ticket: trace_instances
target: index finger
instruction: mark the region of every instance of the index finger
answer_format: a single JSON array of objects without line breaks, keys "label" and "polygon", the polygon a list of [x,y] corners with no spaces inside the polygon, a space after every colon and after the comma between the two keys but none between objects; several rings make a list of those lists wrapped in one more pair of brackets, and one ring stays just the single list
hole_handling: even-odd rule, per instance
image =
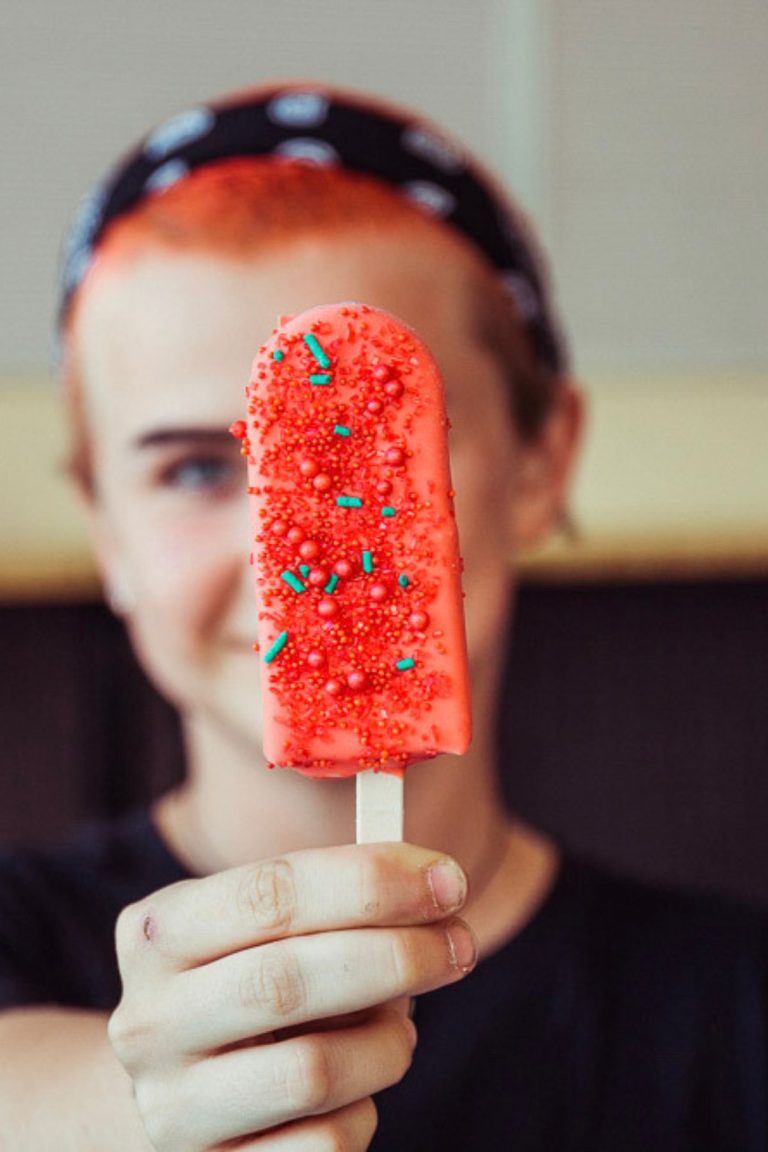
[{"label": "index finger", "polygon": [[180,970],[196,967],[240,950],[288,937],[353,927],[420,924],[440,919],[462,907],[467,895],[467,879],[458,864],[444,854],[407,844],[373,844],[301,851],[235,868],[203,878],[176,883],[125,909],[117,922],[117,945],[122,971],[128,962],[153,961]]}]

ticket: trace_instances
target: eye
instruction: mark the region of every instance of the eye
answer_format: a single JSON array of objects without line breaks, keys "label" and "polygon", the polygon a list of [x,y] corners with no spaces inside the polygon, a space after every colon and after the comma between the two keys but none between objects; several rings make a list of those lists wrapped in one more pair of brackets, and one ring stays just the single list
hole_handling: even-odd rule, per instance
[{"label": "eye", "polygon": [[187,455],[166,465],[160,473],[160,484],[164,487],[181,491],[185,493],[216,496],[227,495],[236,490],[241,490],[245,484],[242,462],[239,455],[235,461],[228,456],[206,453],[196,453]]}]

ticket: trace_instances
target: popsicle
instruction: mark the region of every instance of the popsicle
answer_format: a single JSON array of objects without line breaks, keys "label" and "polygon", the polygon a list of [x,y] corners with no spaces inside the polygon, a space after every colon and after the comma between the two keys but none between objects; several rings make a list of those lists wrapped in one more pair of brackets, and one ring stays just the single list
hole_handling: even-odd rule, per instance
[{"label": "popsicle", "polygon": [[430,352],[412,329],[387,312],[350,302],[318,307],[281,322],[256,355],[247,391],[247,419],[232,426],[247,456],[264,706],[264,751],[269,762],[316,777],[342,777],[364,772],[402,776],[407,765],[446,752],[463,753],[470,740],[470,708],[458,541],[449,471],[446,418],[441,377]]}]

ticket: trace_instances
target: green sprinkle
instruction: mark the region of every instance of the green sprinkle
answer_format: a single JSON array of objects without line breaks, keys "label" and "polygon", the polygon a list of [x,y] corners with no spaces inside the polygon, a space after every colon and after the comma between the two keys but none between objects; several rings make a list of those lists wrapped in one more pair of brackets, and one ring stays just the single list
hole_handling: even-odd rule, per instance
[{"label": "green sprinkle", "polygon": [[284,360],[284,354],[282,350],[278,349],[272,353],[272,359],[278,362]]},{"label": "green sprinkle", "polygon": [[339,582],[339,576],[335,573],[330,576],[327,584],[324,587],[324,591],[329,594],[334,592],[335,589]]},{"label": "green sprinkle", "polygon": [[349,437],[351,434],[351,429],[347,426],[339,424],[336,424],[333,429],[333,432],[338,435],[344,437]]},{"label": "green sprinkle", "polygon": [[264,662],[270,664],[282,650],[288,642],[289,635],[287,631],[283,631],[278,636],[263,658]]},{"label": "green sprinkle", "polygon": [[409,670],[415,666],[415,659],[411,657],[407,657],[396,662],[396,668],[400,671]]},{"label": "green sprinkle", "polygon": [[363,571],[368,574],[372,573],[374,570],[374,565],[371,551],[365,550],[362,553],[362,563]]},{"label": "green sprinkle", "polygon": [[407,588],[410,583],[410,578],[405,574],[403,573],[398,576],[398,584],[403,588]]},{"label": "green sprinkle", "polygon": [[305,586],[293,573],[288,570],[281,573],[281,579],[285,581],[292,589],[295,593],[301,593],[306,590]]},{"label": "green sprinkle", "polygon": [[382,517],[394,517],[396,514],[396,509],[391,506],[383,506],[381,509],[381,513]]},{"label": "green sprinkle", "polygon": [[362,507],[363,500],[360,497],[343,495],[337,497],[336,500],[337,505],[341,507],[354,508]]},{"label": "green sprinkle", "polygon": [[304,578],[308,577],[310,570],[310,565],[304,563],[299,566],[299,571]]},{"label": "green sprinkle", "polygon": [[310,383],[313,385],[326,385],[332,383],[332,378],[331,374],[324,373],[322,374],[314,374],[310,375]]},{"label": "green sprinkle", "polygon": [[330,367],[330,360],[317,339],[313,334],[309,333],[304,335],[304,340],[321,367],[325,369]]}]

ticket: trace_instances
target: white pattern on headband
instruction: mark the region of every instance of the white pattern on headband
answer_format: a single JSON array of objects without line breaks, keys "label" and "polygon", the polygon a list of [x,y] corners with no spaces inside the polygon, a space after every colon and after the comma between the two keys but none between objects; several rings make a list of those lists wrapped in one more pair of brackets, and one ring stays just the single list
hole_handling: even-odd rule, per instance
[{"label": "white pattern on headband", "polygon": [[190,170],[188,164],[179,158],[168,161],[153,172],[146,180],[144,186],[147,191],[158,192],[171,186],[188,174]]},{"label": "white pattern on headband", "polygon": [[341,159],[336,149],[330,144],[325,141],[311,137],[295,137],[282,142],[274,150],[275,154],[295,160],[301,160],[327,166],[333,166],[341,163]]},{"label": "white pattern on headband", "polygon": [[329,99],[321,93],[310,91],[288,92],[277,95],[270,100],[266,108],[267,116],[273,123],[288,127],[315,127],[325,121],[330,104]]},{"label": "white pattern on headband", "polygon": [[451,141],[439,135],[434,131],[416,123],[405,128],[401,137],[401,144],[404,150],[431,163],[446,173],[458,173],[466,166],[463,151]]},{"label": "white pattern on headband", "polygon": [[411,181],[401,185],[401,192],[426,211],[434,215],[444,217],[449,215],[454,209],[456,205],[456,198],[449,190],[435,183],[428,181]]},{"label": "white pattern on headband", "polygon": [[529,321],[538,316],[540,309],[539,301],[529,281],[514,270],[501,271],[500,277],[502,285],[512,298],[520,317],[524,321]]},{"label": "white pattern on headband", "polygon": [[152,161],[161,160],[177,149],[193,142],[208,134],[214,126],[216,117],[212,109],[200,107],[181,112],[154,129],[147,138],[144,144],[144,154]]}]

